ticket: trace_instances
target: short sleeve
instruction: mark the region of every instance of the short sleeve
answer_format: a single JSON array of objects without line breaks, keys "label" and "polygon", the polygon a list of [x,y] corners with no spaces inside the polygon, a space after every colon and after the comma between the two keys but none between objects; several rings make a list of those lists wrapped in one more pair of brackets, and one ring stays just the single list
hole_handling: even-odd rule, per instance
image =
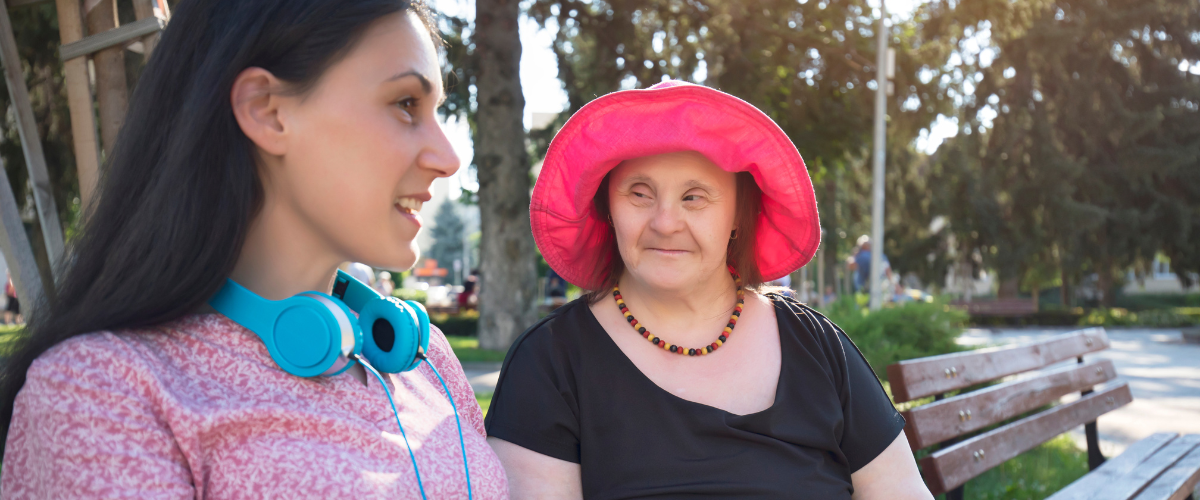
[{"label": "short sleeve", "polygon": [[16,398],[3,461],[3,490],[7,498],[192,498],[196,495],[189,467],[167,423],[158,413],[150,395],[141,368],[128,358],[110,349],[97,348],[96,338],[82,342],[77,338],[59,345],[36,360],[28,370],[26,382]]},{"label": "short sleeve", "polygon": [[841,449],[848,462],[851,472],[855,472],[869,463],[886,449],[904,429],[905,420],[895,408],[880,382],[860,351],[845,333],[826,318],[816,314],[830,339],[836,339],[835,353],[842,366],[842,374],[838,394],[842,407],[844,427],[840,442]]},{"label": "short sleeve", "polygon": [[555,331],[556,324],[562,323],[552,316],[526,331],[514,344],[505,359],[486,419],[487,434],[547,456],[574,463],[580,463],[579,418],[575,383],[569,349],[564,345],[568,332]]}]

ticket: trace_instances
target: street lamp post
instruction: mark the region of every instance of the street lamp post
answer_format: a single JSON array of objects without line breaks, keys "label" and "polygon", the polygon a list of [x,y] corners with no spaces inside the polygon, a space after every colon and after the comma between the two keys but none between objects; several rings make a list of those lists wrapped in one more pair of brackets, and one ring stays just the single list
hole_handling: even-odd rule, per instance
[{"label": "street lamp post", "polygon": [[888,52],[885,25],[886,12],[884,0],[880,0],[880,14],[877,31],[877,50],[875,112],[873,150],[873,196],[870,271],[870,310],[878,310],[882,302],[882,294],[880,278],[882,267],[882,253],[884,249],[883,228],[884,201],[885,151],[886,143],[885,128],[888,75]]}]

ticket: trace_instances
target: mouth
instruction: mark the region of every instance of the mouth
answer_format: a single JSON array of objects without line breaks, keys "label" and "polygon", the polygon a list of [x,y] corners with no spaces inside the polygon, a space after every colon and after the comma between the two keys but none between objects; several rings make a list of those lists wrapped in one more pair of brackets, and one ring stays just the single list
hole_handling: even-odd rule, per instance
[{"label": "mouth", "polygon": [[682,255],[688,253],[688,251],[684,250],[669,249],[657,248],[649,248],[648,250],[658,253],[671,256],[678,255]]},{"label": "mouth", "polygon": [[399,212],[412,216],[416,216],[421,209],[424,202],[415,198],[409,197],[399,197],[394,200],[394,205]]}]

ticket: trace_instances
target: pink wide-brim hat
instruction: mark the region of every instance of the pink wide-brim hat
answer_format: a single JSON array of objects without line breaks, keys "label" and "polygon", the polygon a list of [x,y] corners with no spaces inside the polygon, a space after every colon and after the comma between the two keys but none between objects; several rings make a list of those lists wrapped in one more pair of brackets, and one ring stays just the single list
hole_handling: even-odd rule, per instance
[{"label": "pink wide-brim hat", "polygon": [[755,246],[758,267],[765,281],[778,279],[809,263],[820,243],[819,219],[811,180],[800,154],[785,133],[764,113],[742,100],[714,89],[679,81],[666,81],[645,89],[614,92],[591,101],[572,116],[552,140],[533,191],[530,214],[533,236],[547,263],[564,279],[587,290],[601,287],[611,266],[612,229],[593,207],[594,195],[606,175],[624,160],[673,152],[697,151],[728,172],[750,172],[763,193]]}]

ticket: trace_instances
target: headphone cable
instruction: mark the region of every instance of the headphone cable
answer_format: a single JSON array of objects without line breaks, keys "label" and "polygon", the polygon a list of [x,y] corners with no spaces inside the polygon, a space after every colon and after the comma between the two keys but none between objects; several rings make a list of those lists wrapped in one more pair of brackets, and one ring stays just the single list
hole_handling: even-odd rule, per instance
[{"label": "headphone cable", "polygon": [[429,361],[427,357],[422,356],[423,360],[430,368],[438,379],[446,392],[447,397],[453,409],[460,438],[460,443],[466,476],[468,496],[469,500],[473,498],[471,485],[469,468],[461,424],[458,412],[455,403],[446,383],[440,374],[436,369]]},{"label": "headphone cable", "polygon": [[359,362],[366,369],[376,377],[381,384],[384,390],[392,409],[402,437],[405,443],[413,465],[420,493],[423,500],[427,500],[423,487],[417,463],[409,441],[408,441],[392,397],[386,383],[380,373],[360,355],[353,355],[352,358]]}]

